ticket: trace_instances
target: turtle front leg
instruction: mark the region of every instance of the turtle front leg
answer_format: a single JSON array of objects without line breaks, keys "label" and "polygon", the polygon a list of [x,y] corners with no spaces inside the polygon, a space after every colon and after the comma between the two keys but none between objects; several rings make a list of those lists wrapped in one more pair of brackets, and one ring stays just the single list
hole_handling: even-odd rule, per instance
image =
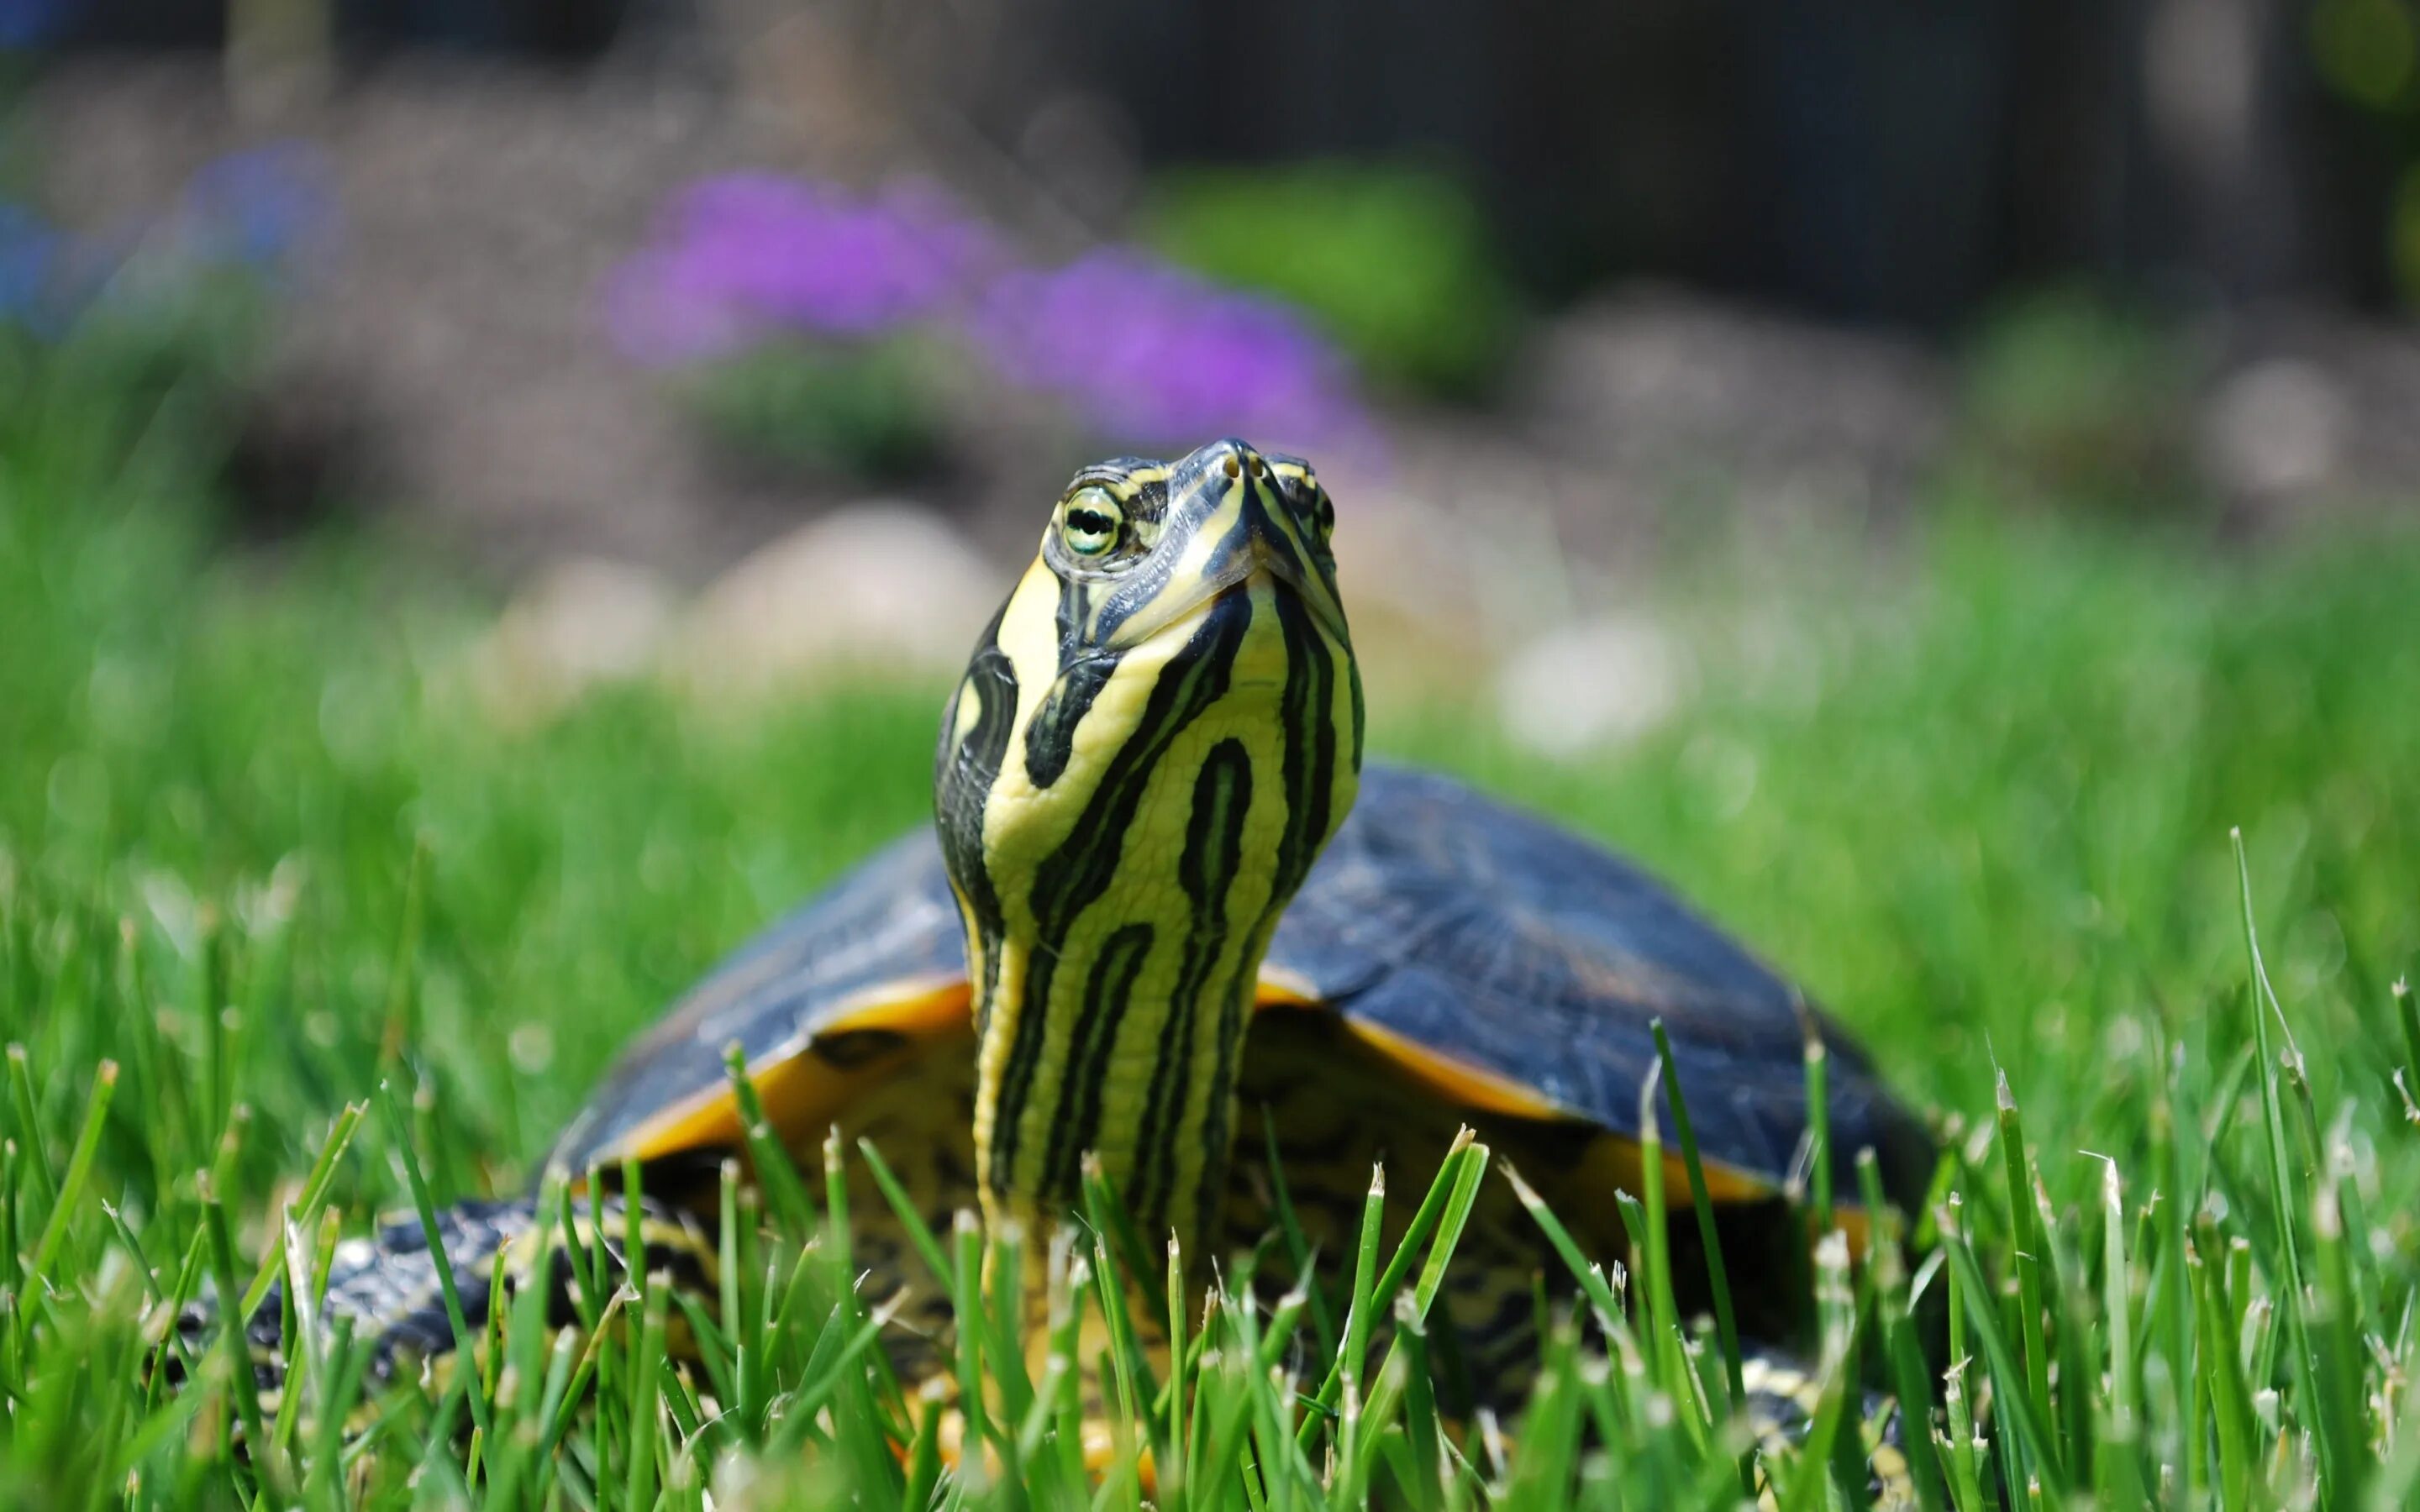
[{"label": "turtle front leg", "polygon": [[[318,1320],[324,1328],[345,1324],[357,1344],[369,1350],[365,1378],[373,1388],[385,1386],[420,1368],[439,1374],[451,1367],[459,1350],[440,1281],[440,1261],[451,1272],[466,1329],[484,1340],[499,1277],[508,1296],[542,1287],[551,1329],[582,1324],[579,1270],[566,1250],[564,1227],[532,1197],[463,1202],[439,1212],[433,1236],[415,1215],[390,1221],[371,1235],[343,1242],[334,1251]],[[608,1267],[600,1285],[611,1294],[629,1274],[626,1252],[635,1225],[644,1272],[706,1297],[716,1292],[717,1254],[712,1241],[686,1212],[642,1198],[634,1211],[619,1195],[595,1202],[582,1198],[572,1205],[572,1238],[591,1253],[602,1249]],[[240,1324],[264,1412],[275,1413],[289,1375],[287,1280],[281,1274]],[[205,1293],[176,1319],[177,1341],[164,1351],[163,1365],[171,1384],[183,1384],[186,1360],[204,1361],[217,1330],[229,1325],[221,1298]]]}]

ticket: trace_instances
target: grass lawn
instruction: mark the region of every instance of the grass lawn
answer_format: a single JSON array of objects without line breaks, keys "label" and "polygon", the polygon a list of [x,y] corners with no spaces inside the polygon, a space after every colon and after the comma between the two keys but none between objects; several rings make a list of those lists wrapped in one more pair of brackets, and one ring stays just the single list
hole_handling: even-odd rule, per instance
[{"label": "grass lawn", "polygon": [[[147,1367],[167,1307],[206,1275],[248,1281],[333,1131],[349,1138],[314,1193],[348,1232],[411,1202],[413,1170],[437,1200],[514,1189],[622,1042],[731,946],[925,810],[936,687],[861,691],[736,718],[647,687],[596,696],[540,729],[503,730],[482,714],[464,670],[485,610],[381,543],[326,538],[263,558],[217,554],[173,444],[17,417],[0,421],[0,1036],[11,1043],[0,1102],[0,1499],[18,1506],[697,1506],[710,1491],[752,1504],[1082,1504],[1057,1413],[987,1332],[967,1360],[1006,1403],[989,1458],[1014,1477],[935,1466],[920,1406],[887,1398],[822,1216],[777,1211],[732,1251],[737,1312],[687,1379],[658,1364],[676,1305],[652,1288],[594,1351],[510,1309],[487,1380],[408,1389],[367,1440],[337,1432],[358,1352],[301,1335],[309,1414],[253,1426],[271,1454],[230,1450],[251,1404],[219,1356],[194,1391],[167,1393]],[[2420,1120],[2406,1099],[2420,1035],[2393,984],[2420,959],[2420,542],[2378,539],[2220,555],[2190,540],[2055,521],[1976,523],[1951,507],[1890,566],[1813,563],[1778,584],[1710,573],[1665,594],[1696,650],[1698,689],[1670,726],[1629,749],[1564,765],[1524,756],[1450,710],[1373,709],[1377,749],[1460,771],[1637,854],[1798,979],[1865,1039],[1898,1087],[1956,1129],[1955,1198],[1856,1278],[1823,1343],[1929,1405],[1950,1447],[1917,1453],[1931,1505],[2391,1508],[2420,1499],[2414,1274],[2420,1272]],[[1736,1435],[1700,1430],[1700,1398],[1721,1399],[1719,1350],[1686,1360],[1657,1319],[1651,1262],[1611,1330],[1560,1335],[1509,1468],[1478,1435],[1447,1449],[1412,1370],[1376,1367],[1366,1409],[1342,1423],[1312,1417],[1247,1360],[1305,1319],[1223,1313],[1172,1399],[1138,1385],[1132,1442],[1156,1445],[1161,1505],[1727,1505],[1739,1499]],[[1822,1446],[1847,1417],[1769,1466],[1792,1509],[1846,1502]],[[1967,1366],[1944,1381],[1915,1358],[1911,1275]],[[2257,1013],[2233,827],[2240,826],[2273,1009]],[[1112,1476],[1097,1504],[1132,1505],[1139,1489]],[[293,1242],[308,1267],[320,1229],[306,1212]]]}]

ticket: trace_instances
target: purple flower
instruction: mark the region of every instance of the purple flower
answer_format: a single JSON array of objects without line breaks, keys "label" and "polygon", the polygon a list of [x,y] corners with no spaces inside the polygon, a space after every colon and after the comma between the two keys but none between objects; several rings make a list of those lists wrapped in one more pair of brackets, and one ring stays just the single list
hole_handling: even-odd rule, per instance
[{"label": "purple flower", "polygon": [[28,48],[49,39],[65,18],[68,7],[64,0],[0,0],[0,48]]},{"label": "purple flower", "polygon": [[0,319],[36,327],[44,323],[45,307],[60,253],[62,238],[45,220],[22,207],[0,200]]},{"label": "purple flower", "polygon": [[617,270],[605,292],[606,314],[618,345],[638,362],[672,365],[721,357],[776,336],[862,343],[915,327],[954,332],[1011,382],[1067,403],[1104,441],[1189,446],[1215,435],[1242,433],[1266,444],[1376,456],[1376,431],[1357,400],[1346,360],[1287,305],[1214,285],[1133,250],[1104,249],[1052,271],[1018,268],[989,227],[964,215],[936,191],[909,184],[869,198],[777,175],[743,174],[701,181],[674,201],[648,244]]},{"label": "purple flower", "polygon": [[1319,449],[1368,446],[1373,430],[1354,393],[1348,363],[1293,311],[1280,303],[1222,288],[1126,249],[1104,249],[1054,270],[1014,272],[996,281],[970,325],[976,343],[1012,382],[1062,395],[1107,438],[1141,443],[1187,445],[1221,434],[1242,434],[1264,444]]},{"label": "purple flower", "polygon": [[623,348],[644,362],[675,363],[721,354],[769,335],[793,334],[855,340],[883,335],[956,303],[995,258],[994,238],[933,190],[912,185],[895,187],[870,200],[777,175],[719,177],[694,185],[675,204],[652,242],[618,270],[607,292],[608,317]]},{"label": "purple flower", "polygon": [[0,318],[46,340],[58,338],[95,312],[130,313],[140,317],[195,290],[197,277],[224,270],[273,280],[324,236],[334,217],[318,158],[298,145],[276,145],[222,156],[195,173],[177,203],[97,230],[63,231],[29,208],[0,200]]},{"label": "purple flower", "polygon": [[310,148],[299,143],[279,143],[226,154],[201,167],[187,184],[182,207],[190,254],[200,260],[246,267],[262,271],[281,271],[326,238],[335,219],[334,198],[326,163]]}]

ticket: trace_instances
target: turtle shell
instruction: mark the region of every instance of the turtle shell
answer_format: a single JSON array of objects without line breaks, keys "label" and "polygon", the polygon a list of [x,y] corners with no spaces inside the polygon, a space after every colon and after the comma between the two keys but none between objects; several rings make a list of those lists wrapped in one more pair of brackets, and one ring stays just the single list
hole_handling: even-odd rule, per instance
[{"label": "turtle shell", "polygon": [[[1781,1183],[1806,1137],[1805,1036],[1819,1032],[1828,1046],[1828,1119],[1838,1191],[1855,1192],[1855,1152],[1872,1148],[1892,1198],[1911,1203],[1931,1173],[1931,1144],[1922,1125],[1885,1091],[1866,1057],[1779,977],[1639,870],[1589,841],[1440,775],[1371,764],[1357,806],[1279,926],[1262,975],[1261,1007],[1325,1010],[1442,1101],[1493,1116],[1560,1123],[1635,1142],[1661,1018],[1715,1197],[1761,1198]],[[629,1051],[558,1143],[550,1164],[575,1172],[635,1155],[644,1161],[727,1139],[735,1130],[726,1057],[736,1044],[754,1078],[827,1115],[852,1096],[851,1069],[919,1039],[966,1034],[968,1006],[962,926],[931,831],[895,842],[726,961]]]}]

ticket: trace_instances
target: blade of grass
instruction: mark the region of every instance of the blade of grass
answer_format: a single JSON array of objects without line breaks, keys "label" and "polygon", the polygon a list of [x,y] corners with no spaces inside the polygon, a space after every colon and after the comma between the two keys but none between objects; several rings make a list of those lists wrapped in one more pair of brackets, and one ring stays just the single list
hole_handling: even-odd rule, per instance
[{"label": "blade of grass", "polygon": [[1647,1345],[1657,1384],[1678,1402],[1691,1408],[1682,1415],[1699,1445],[1706,1443],[1711,1427],[1687,1362],[1687,1346],[1681,1323],[1671,1256],[1661,1121],[1657,1112],[1663,1066],[1660,1061],[1651,1066],[1640,1088],[1638,1106],[1639,1155],[1642,1273],[1637,1279],[1651,1321]]},{"label": "blade of grass", "polygon": [[8,1074],[16,1115],[16,1138],[24,1153],[23,1174],[27,1187],[46,1210],[56,1209],[56,1191],[51,1173],[39,1100],[32,1078],[27,1049],[23,1043],[10,1043],[6,1052]]},{"label": "blade of grass", "polygon": [[1263,1107],[1263,1125],[1266,1161],[1265,1167],[1278,1227],[1296,1273],[1309,1285],[1309,1304],[1320,1354],[1333,1358],[1339,1340],[1322,1289],[1311,1282],[1317,1259],[1305,1236],[1292,1199],[1290,1184],[1284,1173],[1273,1109]]},{"label": "blade of grass", "polygon": [[[442,1305],[464,1366],[461,1373],[466,1380],[475,1379],[476,1337],[467,1321],[436,1206],[413,1148],[410,1126],[395,1098],[391,1082],[380,1082],[378,1096],[390,1141],[403,1165],[414,1208],[427,1243],[432,1268],[437,1276]],[[473,1386],[466,1389],[469,1411],[481,1433],[492,1436],[485,1395]],[[635,1248],[628,1251],[634,1257],[644,1252]]]},{"label": "blade of grass", "polygon": [[2139,1455],[2139,1414],[2129,1289],[2130,1270],[2124,1244],[2125,1227],[2119,1168],[2114,1159],[2105,1161],[2102,1191],[2103,1272],[2102,1323],[2106,1331],[2104,1423],[2095,1448],[2094,1466],[2104,1504],[2122,1508],[2142,1504],[2145,1485]]},{"label": "blade of grass", "polygon": [[1859,1150],[1856,1166],[1861,1200],[1869,1216],[1868,1264],[1884,1337],[1883,1342],[1900,1412],[1902,1452],[1923,1512],[1945,1512],[1946,1497],[1931,1424],[1930,1386],[1908,1288],[1898,1211],[1888,1205],[1874,1150],[1870,1147]]},{"label": "blade of grass", "polygon": [[856,1148],[865,1162],[880,1194],[900,1223],[912,1246],[946,1292],[955,1295],[956,1284],[954,1266],[933,1231],[923,1213],[917,1208],[870,1139],[859,1138]]},{"label": "blade of grass", "polygon": [[[365,1103],[349,1103],[334,1120],[290,1211],[290,1220],[304,1228],[316,1224],[331,1190],[342,1156],[348,1149],[366,1111]],[[246,1318],[260,1307],[278,1273],[278,1257],[274,1253],[265,1256],[243,1295],[238,1311]]]},{"label": "blade of grass", "polygon": [[2398,980],[2392,985],[2391,995],[2402,1033],[2405,1055],[2403,1069],[2405,1075],[2404,1087],[2408,1097],[2420,1099],[2420,1000],[2407,980]]},{"label": "blade of grass", "polygon": [[[656,1498],[660,1414],[663,1411],[659,1371],[663,1358],[665,1329],[668,1313],[667,1287],[652,1287],[642,1295],[639,1325],[629,1335],[624,1440],[626,1453],[624,1506],[633,1508],[651,1507]],[[633,1251],[633,1274],[644,1271]]]},{"label": "blade of grass", "polygon": [[2257,1453],[2255,1439],[2257,1431],[2228,1305],[2220,1294],[2226,1285],[2222,1269],[2209,1266],[2198,1252],[2217,1240],[2214,1226],[2205,1219],[2194,1251],[2188,1251],[2187,1269],[2195,1283],[2197,1319],[2201,1335],[2200,1361],[2211,1407],[2219,1464],[2219,1505],[2226,1512],[2245,1512],[2250,1504],[2251,1471]]},{"label": "blade of grass", "polygon": [[[2039,1226],[2034,1200],[2034,1180],[2020,1111],[2005,1072],[1994,1065],[1997,1128],[2009,1220],[2009,1265],[2017,1278],[2017,1336],[2022,1348],[2023,1376],[2009,1378],[2024,1381],[2034,1421],[2046,1426],[2055,1420],[2051,1383],[2051,1347],[2045,1324],[2045,1304],[2042,1273],[2045,1238]],[[2067,1472],[2055,1443],[2046,1432],[2038,1443],[2028,1440],[2022,1445],[2025,1454],[2050,1457],[2040,1467],[2055,1481],[2064,1485]]]},{"label": "blade of grass", "polygon": [[[243,1316],[227,1314],[221,1319],[221,1335],[228,1373],[228,1388],[250,1445],[265,1467],[271,1462]],[[206,1176],[200,1179],[203,1225],[213,1284],[222,1297],[235,1294],[235,1261],[224,1210]]]},{"label": "blade of grass", "polygon": [[725,1047],[724,1061],[727,1078],[739,1112],[739,1121],[757,1180],[766,1192],[768,1204],[791,1231],[802,1236],[815,1231],[814,1209],[802,1175],[766,1115],[759,1095],[748,1070],[743,1047],[736,1041]]},{"label": "blade of grass", "polygon": [[1802,1035],[1802,1055],[1807,1115],[1808,1170],[1814,1230],[1819,1237],[1834,1228],[1834,1209],[1828,1092],[1828,1049],[1815,1017],[1802,999],[1794,999]]},{"label": "blade of grass", "polygon": [[2229,831],[2238,872],[2242,925],[2250,979],[2250,1008],[2260,1061],[2259,1082],[2280,1257],[2287,1283],[2279,1306],[2316,1427],[2324,1480],[2331,1489],[2339,1485],[2351,1467],[2339,1462],[2340,1443],[2350,1426],[2337,1424],[2324,1400],[2326,1389],[2302,1303],[2308,1285],[2293,1216],[2298,1205],[2289,1155],[2287,1121],[2278,1089],[2280,1064],[2272,1035],[2272,1014],[2288,1039],[2290,1057],[2297,1065],[2301,1058],[2269,983],[2257,938],[2248,865],[2240,827]]},{"label": "blade of grass", "polygon": [[[1456,1160],[1475,1145],[1475,1134],[1466,1127],[1460,1130],[1388,1261],[1373,1288],[1374,1297],[1390,1297],[1401,1288],[1421,1249],[1444,1215],[1452,1193]],[[1341,1354],[1334,1356],[1318,1390],[1308,1400],[1311,1410],[1297,1429],[1297,1444],[1306,1454],[1321,1423],[1331,1413],[1340,1398],[1345,1362]]]},{"label": "blade of grass", "polygon": [[[1713,1206],[1708,1191],[1702,1162],[1665,1023],[1659,1016],[1651,1023],[1677,1137],[1682,1150],[1708,1272],[1729,1395],[1725,1414],[1734,1412],[1745,1396],[1740,1338]],[[1743,1494],[1754,1496],[1752,1468],[1743,1459]]]},{"label": "blade of grass", "polygon": [[[1996,1379],[2012,1387],[2025,1380],[2022,1365],[2008,1343],[1991,1302],[1992,1293],[1963,1236],[1944,1221],[1942,1241],[1958,1281],[1965,1314]],[[2036,1469],[2041,1504],[2055,1512],[2065,1504],[2065,1486],[2059,1475],[2057,1459],[2050,1453],[2049,1426],[2030,1396],[2013,1390],[2007,1392],[2001,1404],[2017,1431],[2016,1436]]]},{"label": "blade of grass", "polygon": [[[1451,1189],[1419,1277],[1411,1290],[1411,1310],[1416,1321],[1425,1321],[1474,1207],[1490,1162],[1489,1146],[1472,1141],[1450,1162],[1455,1166]],[[1405,1395],[1404,1346],[1401,1340],[1390,1343],[1362,1415],[1363,1437],[1359,1446],[1357,1477],[1366,1485],[1381,1437],[1390,1427]]]},{"label": "blade of grass", "polygon": [[118,1064],[104,1059],[98,1068],[86,1105],[85,1115],[52,1211],[38,1241],[30,1265],[31,1277],[44,1285],[49,1285],[52,1265],[66,1236],[68,1226],[90,1179],[107,1112],[118,1080]]},{"label": "blade of grass", "polygon": [[1356,1261],[1342,1354],[1337,1363],[1348,1381],[1359,1383],[1366,1360],[1376,1293],[1377,1253],[1381,1242],[1387,1182],[1383,1165],[1374,1165],[1365,1201],[1356,1252]]}]

